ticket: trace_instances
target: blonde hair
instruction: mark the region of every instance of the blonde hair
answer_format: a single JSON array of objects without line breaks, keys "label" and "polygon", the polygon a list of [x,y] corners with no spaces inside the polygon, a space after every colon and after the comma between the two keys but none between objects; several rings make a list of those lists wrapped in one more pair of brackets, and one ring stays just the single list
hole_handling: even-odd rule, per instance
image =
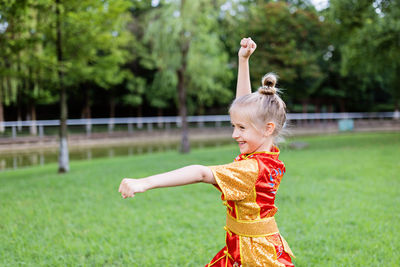
[{"label": "blonde hair", "polygon": [[256,92],[236,98],[231,105],[229,111],[230,114],[240,108],[240,113],[247,116],[253,126],[258,130],[257,124],[259,126],[264,125],[269,122],[274,122],[275,126],[273,134],[274,137],[278,137],[280,134],[286,122],[286,105],[279,95],[280,91],[279,89],[275,87],[277,80],[277,76],[273,73],[268,73],[261,79],[261,85]]}]

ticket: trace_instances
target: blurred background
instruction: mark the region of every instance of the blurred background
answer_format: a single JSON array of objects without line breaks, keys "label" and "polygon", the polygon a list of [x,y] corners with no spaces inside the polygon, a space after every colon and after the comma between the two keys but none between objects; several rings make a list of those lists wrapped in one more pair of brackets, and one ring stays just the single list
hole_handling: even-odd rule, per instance
[{"label": "blurred background", "polygon": [[281,232],[297,256],[295,266],[397,266],[400,260],[400,179],[400,112],[400,4],[398,0],[291,0],[285,1],[247,0],[0,0],[0,266],[204,266],[224,245],[225,206],[221,205],[219,190],[203,184],[150,191],[123,201],[117,191],[122,177],[144,177],[193,164],[216,165],[232,162],[240,150],[232,139],[228,106],[236,94],[237,54],[241,38],[250,36],[259,45],[250,60],[252,87],[255,92],[264,73],[273,71],[280,76],[278,84],[288,108],[285,140],[278,140],[287,171],[279,189],[276,202],[280,210],[276,217]]},{"label": "blurred background", "polygon": [[[123,145],[126,154],[157,149],[161,140],[186,153],[190,148],[189,139],[203,146],[202,139],[226,142],[230,136],[227,109],[234,96],[237,68],[237,53],[241,38],[249,36],[259,45],[250,62],[253,91],[259,86],[261,77],[271,70],[280,76],[278,85],[283,91],[282,97],[287,104],[292,134],[337,132],[344,130],[356,131],[399,130],[400,70],[400,7],[398,1],[390,0],[293,0],[289,1],[247,0],[187,0],[151,1],[131,0],[39,1],[23,0],[19,1],[0,1],[0,169],[12,168],[32,162],[37,164],[57,160],[58,141],[68,137],[73,158],[90,158],[97,155],[112,155],[122,150],[81,150],[85,147],[97,148],[101,145]],[[46,158],[42,153],[54,155]],[[138,143],[146,145],[138,149]],[[34,154],[25,153],[34,149]]]}]

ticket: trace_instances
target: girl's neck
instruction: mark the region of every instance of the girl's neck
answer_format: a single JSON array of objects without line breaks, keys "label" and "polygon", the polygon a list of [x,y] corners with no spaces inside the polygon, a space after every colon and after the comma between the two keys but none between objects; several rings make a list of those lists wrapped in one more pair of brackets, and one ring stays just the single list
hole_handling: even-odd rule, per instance
[{"label": "girl's neck", "polygon": [[273,141],[273,140],[274,139],[270,138],[265,142],[253,152],[252,153],[266,152],[270,152],[273,146],[274,146]]}]

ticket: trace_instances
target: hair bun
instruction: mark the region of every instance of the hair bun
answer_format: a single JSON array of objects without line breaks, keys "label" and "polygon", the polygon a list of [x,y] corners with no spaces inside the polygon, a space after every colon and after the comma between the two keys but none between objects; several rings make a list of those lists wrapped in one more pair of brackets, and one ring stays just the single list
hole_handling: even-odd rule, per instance
[{"label": "hair bun", "polygon": [[259,93],[267,95],[274,95],[277,91],[277,89],[275,87],[277,80],[277,76],[273,73],[268,73],[262,77],[262,85],[258,90]]}]

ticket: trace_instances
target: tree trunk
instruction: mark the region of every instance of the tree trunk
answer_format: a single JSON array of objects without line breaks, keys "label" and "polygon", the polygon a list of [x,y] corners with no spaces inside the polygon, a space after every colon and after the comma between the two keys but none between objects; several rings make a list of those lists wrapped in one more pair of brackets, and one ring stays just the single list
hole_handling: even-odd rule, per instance
[{"label": "tree trunk", "polygon": [[[392,83],[393,96],[394,100],[394,119],[398,120],[399,118],[400,120],[400,110],[399,112],[400,104],[400,77],[397,75],[396,75]],[[400,64],[397,64],[395,69],[395,73],[399,73],[400,71]]]},{"label": "tree trunk", "polygon": [[[10,99],[12,94],[12,84],[10,75],[8,75],[5,77],[6,87],[4,91],[4,94],[6,99]],[[4,64],[6,68],[7,69],[11,69],[11,64],[8,58],[6,57],[4,57],[3,60],[4,60]]]},{"label": "tree trunk", "polygon": [[3,99],[3,89],[2,82],[0,79],[0,133],[4,133],[5,129],[4,125],[3,124],[4,120],[4,116]]},{"label": "tree trunk", "polygon": [[[142,105],[139,105],[137,108],[137,117],[140,118],[142,117],[143,115],[143,110]],[[141,129],[143,128],[143,124],[141,120],[142,119],[139,119],[139,121],[137,125],[138,128]]]},{"label": "tree trunk", "polygon": [[36,116],[36,111],[35,104],[32,98],[31,101],[29,105],[29,108],[30,118],[32,122],[31,126],[30,127],[30,134],[36,136],[37,134]]},{"label": "tree trunk", "polygon": [[[16,102],[17,112],[17,118],[18,124],[17,129],[18,131],[22,131],[22,125],[21,120],[22,122],[22,105],[23,93],[25,86],[25,84],[26,82],[24,78],[21,83],[18,84],[17,89],[17,98]],[[21,64],[20,53],[18,53],[17,56],[17,69],[18,73],[21,73]]]},{"label": "tree trunk", "polygon": [[114,118],[115,116],[115,109],[116,103],[115,98],[113,93],[111,93],[110,98],[110,111],[109,116],[110,118]]},{"label": "tree trunk", "polygon": [[[181,133],[181,153],[190,153],[190,145],[188,135],[187,107],[186,102],[187,95],[185,85],[185,75],[187,67],[187,57],[189,49],[189,40],[185,36],[185,29],[183,28],[180,33],[180,41],[179,46],[180,44],[181,62],[180,67],[177,71],[178,82],[177,87],[178,91],[179,113],[181,120],[182,124]],[[181,12],[181,16],[183,17],[184,11],[185,0],[181,0],[181,4],[180,8]]]},{"label": "tree trunk", "polygon": [[115,98],[113,92],[111,92],[110,97],[110,112],[109,116],[110,120],[109,119],[108,129],[110,135],[113,132],[114,128],[115,109],[116,103]]},{"label": "tree trunk", "polygon": [[178,87],[179,109],[179,113],[181,120],[182,125],[181,130],[181,152],[184,153],[189,153],[190,151],[190,145],[188,137],[188,127],[187,116],[186,95],[186,91],[184,85],[184,68],[182,67],[177,71],[178,79]]},{"label": "tree trunk", "polygon": [[22,110],[20,98],[21,98],[19,95],[19,100],[17,100],[17,119],[18,123],[17,130],[20,131],[22,130]]},{"label": "tree trunk", "polygon": [[60,4],[60,0],[56,0],[56,17],[57,15],[56,27],[57,36],[56,43],[57,55],[58,67],[58,72],[60,95],[60,121],[59,136],[60,140],[59,159],[59,166],[58,173],[64,173],[69,171],[69,158],[67,136],[67,101],[66,90],[63,81],[63,71],[62,67],[63,61],[62,45],[61,24]]},{"label": "tree trunk", "polygon": [[84,108],[83,106],[81,117],[85,119],[90,119],[91,117],[91,105],[90,92],[89,88],[85,87],[84,92]]},{"label": "tree trunk", "polygon": [[162,108],[158,108],[157,115],[159,119],[157,124],[159,128],[162,128],[163,125],[161,120],[163,115],[163,110]]},{"label": "tree trunk", "polygon": [[29,115],[30,119],[32,123],[29,128],[30,128],[30,135],[37,136],[36,117],[35,103],[34,96],[34,89],[35,85],[33,79],[32,67],[28,67],[28,76],[26,84],[27,84],[27,93],[28,91],[27,97],[28,99],[27,112]]},{"label": "tree trunk", "polygon": [[392,117],[396,120],[399,120],[400,118],[399,104],[399,100],[397,99],[395,99],[394,107],[395,105],[394,117]]}]

